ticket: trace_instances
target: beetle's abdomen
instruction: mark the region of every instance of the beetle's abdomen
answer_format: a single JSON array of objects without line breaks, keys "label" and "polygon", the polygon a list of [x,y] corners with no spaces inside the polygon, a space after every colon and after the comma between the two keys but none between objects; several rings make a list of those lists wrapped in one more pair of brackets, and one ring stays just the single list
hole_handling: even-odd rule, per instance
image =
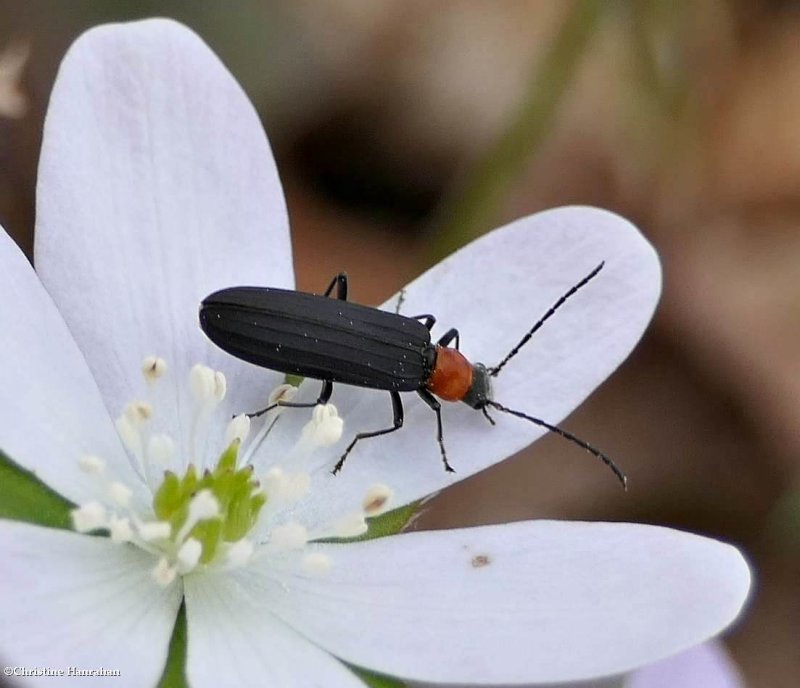
[{"label": "beetle's abdomen", "polygon": [[203,301],[200,311],[200,325],[210,339],[228,353],[257,365],[279,371],[365,387],[401,391],[412,391],[424,386],[433,358],[429,330],[419,321],[344,301],[300,292],[268,288],[236,287],[214,293]]}]

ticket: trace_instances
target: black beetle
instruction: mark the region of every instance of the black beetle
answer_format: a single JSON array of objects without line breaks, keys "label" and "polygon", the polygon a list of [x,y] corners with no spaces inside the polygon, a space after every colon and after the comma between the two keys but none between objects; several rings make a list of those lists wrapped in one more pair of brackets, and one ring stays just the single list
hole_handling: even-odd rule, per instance
[{"label": "black beetle", "polygon": [[[596,276],[603,267],[603,262],[555,302],[500,363],[493,367],[470,363],[459,351],[460,337],[457,329],[450,329],[434,344],[429,333],[437,319],[431,314],[408,317],[347,301],[347,277],[343,272],[334,278],[322,296],[289,290],[264,287],[232,287],[215,292],[203,300],[199,314],[201,328],[214,343],[228,353],[258,366],[323,381],[317,401],[309,403],[280,402],[250,415],[261,415],[278,405],[290,407],[311,407],[329,402],[334,382],[388,391],[393,405],[393,426],[385,429],[357,434],[332,470],[337,474],[357,441],[399,430],[403,424],[403,408],[400,392],[416,392],[436,414],[439,444],[445,470],[453,471],[447,459],[443,438],[440,398],[447,401],[461,401],[478,410],[494,425],[488,411],[489,407],[535,423],[579,445],[606,463],[625,487],[626,477],[609,457],[575,436],[538,418],[508,408],[493,400],[491,381],[563,303]],[[337,298],[329,298],[335,287]]]}]

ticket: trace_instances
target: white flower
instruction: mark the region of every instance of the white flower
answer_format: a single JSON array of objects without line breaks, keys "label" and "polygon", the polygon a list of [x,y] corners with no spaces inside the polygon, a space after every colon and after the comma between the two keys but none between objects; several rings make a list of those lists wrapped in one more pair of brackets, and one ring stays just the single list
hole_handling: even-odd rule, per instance
[{"label": "white flower", "polygon": [[[749,590],[749,569],[734,547],[672,530],[635,524],[532,522],[441,532],[418,532],[347,544],[309,542],[323,536],[358,533],[371,510],[406,505],[503,459],[543,434],[541,429],[511,417],[498,417],[496,428],[463,404],[445,410],[445,438],[455,477],[442,469],[432,412],[416,398],[406,398],[406,427],[390,436],[360,443],[338,478],[329,471],[354,432],[386,426],[392,414],[387,393],[337,386],[333,400],[346,422],[344,440],[330,447],[341,426],[303,430],[313,413],[285,410],[269,435],[231,416],[261,407],[283,378],[226,356],[203,337],[196,322],[199,301],[215,289],[240,283],[293,287],[286,211],[272,157],[255,113],[230,75],[195,35],[171,21],[152,21],[93,29],[74,44],[60,70],[48,112],[39,172],[34,273],[7,235],[0,236],[0,344],[3,372],[0,388],[0,449],[79,507],[73,517],[81,530],[104,525],[112,537],[98,537],[10,521],[0,521],[0,655],[13,665],[119,669],[114,686],[153,686],[161,674],[179,606],[185,600],[188,622],[187,675],[192,686],[358,686],[360,682],[341,661],[410,680],[450,683],[522,683],[575,681],[627,672],[713,637],[737,616]],[[627,221],[592,208],[565,208],[519,220],[458,252],[408,286],[403,311],[435,313],[442,327],[459,326],[463,352],[488,364],[496,363],[556,297],[604,259],[602,277],[562,308],[496,381],[497,400],[557,423],[609,374],[634,347],[652,313],[661,286],[658,262],[650,246]],[[189,464],[212,471],[225,450],[234,452],[236,470],[253,471],[245,501],[257,513],[244,536],[220,541],[213,557],[204,528],[230,517],[216,483],[181,501],[182,517],[168,524],[153,503],[167,467],[183,480]],[[297,399],[315,399],[319,382],[304,383]],[[335,422],[333,410],[318,409],[311,423]],[[86,678],[63,678],[58,685],[83,685]],[[612,477],[587,460],[600,479]]]},{"label": "white flower", "polygon": [[655,663],[639,670],[625,682],[624,688],[744,688],[744,682],[736,666],[719,643],[711,641],[685,651],[677,655]]}]

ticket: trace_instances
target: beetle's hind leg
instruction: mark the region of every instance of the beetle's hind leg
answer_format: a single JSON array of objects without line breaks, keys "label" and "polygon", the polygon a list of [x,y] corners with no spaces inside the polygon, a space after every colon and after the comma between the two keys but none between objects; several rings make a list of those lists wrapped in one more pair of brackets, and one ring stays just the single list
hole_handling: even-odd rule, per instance
[{"label": "beetle's hind leg", "polygon": [[315,402],[291,402],[279,401],[270,405],[263,409],[256,412],[245,414],[250,418],[257,418],[278,407],[297,408],[312,408],[321,404],[327,404],[332,395],[333,389],[333,385],[332,381],[323,381],[320,394]]},{"label": "beetle's hind leg", "polygon": [[385,429],[369,432],[358,433],[338,461],[332,471],[335,476],[342,468],[346,459],[358,441],[363,439],[391,433],[401,428],[404,422],[404,414],[402,402],[400,395],[397,391],[389,391],[392,402],[393,412],[393,426]]},{"label": "beetle's hind leg", "polygon": [[437,421],[437,440],[439,444],[442,459],[446,472],[456,472],[449,463],[447,457],[443,439],[443,431],[441,413],[441,404],[427,389],[423,388],[416,391],[419,395],[432,410],[436,413]]}]

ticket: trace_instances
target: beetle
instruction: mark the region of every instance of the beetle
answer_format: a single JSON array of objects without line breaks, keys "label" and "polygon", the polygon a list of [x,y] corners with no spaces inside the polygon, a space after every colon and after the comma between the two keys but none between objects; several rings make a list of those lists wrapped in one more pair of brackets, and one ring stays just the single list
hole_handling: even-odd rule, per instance
[{"label": "beetle", "polygon": [[460,332],[452,327],[433,344],[430,332],[437,319],[431,314],[406,316],[347,301],[348,281],[345,272],[336,275],[322,295],[268,287],[231,287],[212,293],[202,301],[199,312],[200,326],[209,339],[226,352],[258,366],[323,381],[317,401],[306,403],[280,401],[248,416],[258,416],[279,406],[307,408],[330,401],[334,383],[388,391],[393,409],[393,426],[384,429],[357,433],[332,470],[339,473],[351,451],[360,440],[390,433],[400,429],[404,422],[401,392],[415,392],[436,413],[437,438],[445,471],[453,472],[444,446],[440,399],[447,401],[460,401],[481,412],[493,426],[489,408],[518,417],[540,426],[580,446],[604,462],[625,487],[627,478],[609,457],[576,436],[539,418],[506,407],[493,399],[491,381],[525,345],[542,325],[571,297],[599,274],[605,263],[601,263],[561,296],[496,366],[488,367],[482,363],[471,363],[460,351]]}]

